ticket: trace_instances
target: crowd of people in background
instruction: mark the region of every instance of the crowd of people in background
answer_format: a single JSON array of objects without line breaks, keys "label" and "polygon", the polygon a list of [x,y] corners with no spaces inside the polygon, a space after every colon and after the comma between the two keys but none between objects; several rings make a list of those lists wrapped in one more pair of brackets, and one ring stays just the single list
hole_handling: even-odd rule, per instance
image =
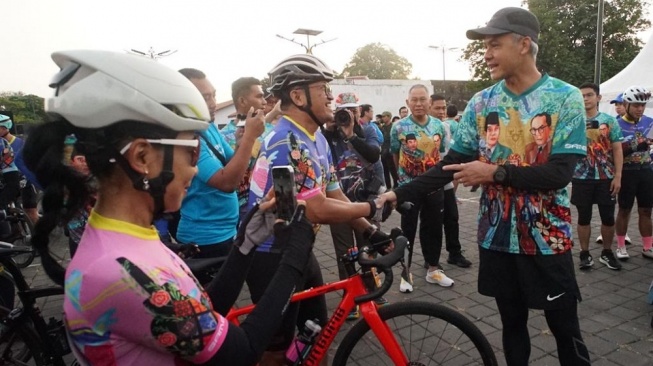
[{"label": "crowd of people in background", "polygon": [[[34,242],[48,274],[63,285],[63,270],[47,255],[48,234],[65,216],[72,260],[66,272],[66,322],[77,357],[91,364],[111,357],[118,363],[183,358],[192,362],[235,363],[243,349],[249,350],[240,362],[258,360],[260,365],[280,365],[296,331],[308,320],[327,321],[327,308],[324,296],[284,307],[290,293],[324,284],[317,257],[298,242],[312,240],[320,225],[328,225],[338,259],[353,248],[390,239],[381,228],[395,204],[410,203],[410,209],[401,213],[401,229],[412,245],[398,285],[401,293],[413,292],[412,252],[417,243],[422,248],[426,282],[448,288],[456,282],[446,274],[440,258],[444,239],[448,263],[465,269],[473,266],[460,242],[457,189],[482,187],[478,215],[479,293],[495,298],[502,320],[504,353],[509,366],[529,363],[528,309],[542,309],[556,341],[561,365],[589,365],[589,354],[581,336],[576,304],[582,299],[574,274],[571,204],[576,206],[581,271],[595,266],[590,249],[592,206],[597,205],[600,218],[600,262],[614,271],[636,251],[653,260],[653,229],[650,216],[653,205],[653,119],[643,114],[652,93],[633,85],[613,100],[615,115],[599,112],[600,87],[590,82],[574,86],[540,72],[535,65],[540,24],[533,14],[521,8],[504,8],[495,14],[486,27],[467,31],[468,38],[485,42],[485,61],[496,84],[475,94],[462,114],[446,95],[432,94],[428,86],[413,84],[394,116],[389,110],[375,115],[375,106],[350,91],[333,96],[329,83],[334,73],[322,60],[311,55],[294,55],[283,60],[270,71],[270,89],[251,76],[235,79],[231,92],[236,114],[220,129],[215,120],[216,90],[204,72],[188,67],[175,72],[153,62],[89,51],[61,53],[52,56],[61,68],[59,91],[46,108],[55,121],[42,126],[25,142],[10,133],[13,120],[0,114],[3,188],[0,192],[0,206],[5,207],[20,195],[26,212],[38,224]],[[157,88],[167,92],[170,86],[111,67],[112,62],[124,68],[150,69],[184,87],[178,105],[154,111],[126,100],[122,105],[102,96],[107,109],[80,117],[71,110],[86,100],[70,92],[103,93],[101,84],[88,85],[74,77],[69,65],[133,86],[131,78],[144,78],[129,92],[144,96]],[[278,231],[246,249],[237,236],[259,206],[264,206],[273,183],[271,170],[283,166],[291,167],[302,215],[294,217],[291,233]],[[250,268],[240,283],[227,285],[224,275],[202,288],[177,256],[158,246],[159,238],[177,253],[180,246],[193,245],[195,257],[229,257],[228,273]],[[252,303],[262,304],[242,326],[226,325],[224,314],[244,281],[249,286]],[[163,301],[183,290],[184,300],[196,308],[195,314],[180,316]],[[125,280],[142,290],[125,291],[124,308],[102,290]],[[635,200],[641,246],[630,241],[627,230]],[[197,316],[203,334],[181,336],[181,323]],[[51,200],[41,219],[36,211],[38,188],[45,187]],[[163,321],[166,329],[152,329],[152,340],[140,339],[151,330],[133,314]],[[340,280],[357,273],[353,264],[337,261]],[[92,276],[100,258],[107,271],[104,276]],[[161,259],[136,249],[149,244]],[[154,274],[153,268],[176,268],[168,274]],[[97,334],[98,324],[102,321],[107,333]],[[280,288],[278,293],[265,292],[270,285]],[[356,308],[347,319],[361,317]],[[125,351],[137,345],[147,351]],[[389,303],[381,296],[376,306]],[[68,148],[65,161],[57,158]],[[174,287],[165,276],[176,277]],[[160,338],[174,331],[176,338]],[[379,284],[369,280],[369,290]]]}]

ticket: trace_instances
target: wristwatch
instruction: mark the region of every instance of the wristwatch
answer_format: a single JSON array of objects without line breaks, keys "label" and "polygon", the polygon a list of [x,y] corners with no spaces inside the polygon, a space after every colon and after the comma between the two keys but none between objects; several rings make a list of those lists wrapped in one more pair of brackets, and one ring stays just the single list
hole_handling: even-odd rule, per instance
[{"label": "wristwatch", "polygon": [[504,166],[499,165],[493,175],[493,181],[498,184],[505,184],[507,180],[508,175],[506,170]]}]

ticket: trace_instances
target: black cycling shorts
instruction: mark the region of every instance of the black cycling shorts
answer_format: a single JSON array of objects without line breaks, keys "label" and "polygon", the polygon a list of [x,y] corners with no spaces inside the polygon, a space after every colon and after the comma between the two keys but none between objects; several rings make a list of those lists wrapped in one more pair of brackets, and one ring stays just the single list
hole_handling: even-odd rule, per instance
[{"label": "black cycling shorts", "polygon": [[592,206],[593,204],[602,205],[616,205],[616,197],[611,194],[610,187],[612,180],[575,179],[572,182],[572,188],[571,203],[576,206]]},{"label": "black cycling shorts", "polygon": [[487,296],[511,299],[519,299],[525,302],[530,309],[552,310],[565,308],[581,300],[579,288],[576,281],[571,251],[555,255],[532,255],[512,254],[479,248],[480,257],[478,287],[479,293]]},{"label": "black cycling shorts", "polygon": [[637,201],[638,208],[649,208],[653,207],[653,170],[648,167],[642,167],[641,169],[633,170],[623,169],[621,187],[618,197],[619,208],[630,209],[634,206],[635,197]]}]

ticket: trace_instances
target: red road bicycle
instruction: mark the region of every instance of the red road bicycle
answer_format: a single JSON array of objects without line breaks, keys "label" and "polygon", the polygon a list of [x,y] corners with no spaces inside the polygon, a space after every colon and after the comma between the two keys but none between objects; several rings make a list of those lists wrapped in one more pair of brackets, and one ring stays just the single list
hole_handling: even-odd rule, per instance
[{"label": "red road bicycle", "polygon": [[[300,361],[300,365],[318,365],[326,355],[350,312],[358,305],[362,316],[344,337],[338,346],[333,361],[333,365],[396,365],[409,366],[432,365],[498,365],[493,349],[482,333],[467,317],[451,308],[438,304],[419,301],[409,301],[378,307],[373,300],[385,294],[393,283],[392,267],[402,259],[408,242],[404,236],[395,238],[395,251],[377,259],[369,259],[360,254],[378,252],[374,247],[361,248],[360,252],[342,260],[357,261],[362,269],[352,277],[294,294],[290,302],[300,301],[335,291],[344,291],[344,296],[327,323],[322,328],[310,350]],[[369,293],[364,284],[364,278],[373,276],[372,266],[385,274],[384,283],[377,289]],[[238,325],[240,317],[248,314],[254,309],[253,305],[230,311],[226,318]]]}]

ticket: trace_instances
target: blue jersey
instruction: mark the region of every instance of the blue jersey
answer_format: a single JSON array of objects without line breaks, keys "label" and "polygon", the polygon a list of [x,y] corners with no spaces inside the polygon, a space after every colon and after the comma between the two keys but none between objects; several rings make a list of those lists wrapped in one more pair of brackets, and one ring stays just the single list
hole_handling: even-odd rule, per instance
[{"label": "blue jersey", "polygon": [[[198,162],[198,173],[193,179],[187,194],[182,203],[181,212],[181,217],[178,227],[177,238],[184,243],[194,243],[200,245],[215,244],[235,237],[239,215],[237,194],[235,191],[229,192],[224,192],[207,184],[212,176],[224,167],[222,163],[208,146],[204,138],[200,138],[200,154]],[[211,124],[203,134],[216,150],[228,161],[233,157],[233,151],[220,133],[215,124]]]},{"label": "blue jersey", "polygon": [[647,116],[642,116],[638,122],[630,121],[626,116],[622,116],[617,119],[618,123],[621,128],[624,139],[624,142],[630,143],[630,146],[633,151],[632,153],[624,156],[624,169],[628,169],[628,166],[649,165],[651,164],[651,157],[649,151],[636,151],[636,146],[647,137],[650,138],[653,133],[653,119]]},{"label": "blue jersey", "polygon": [[[319,130],[313,135],[288,117],[284,115],[278,122],[273,130],[265,139],[252,173],[250,184],[249,206],[251,207],[263,197],[273,185],[271,170],[276,166],[290,166],[294,169],[295,185],[298,199],[307,199],[315,195],[329,191],[340,189],[334,168],[331,153],[326,139]],[[268,252],[272,250],[272,239],[257,248],[261,251]]]},{"label": "blue jersey", "polygon": [[[479,160],[489,164],[511,164],[521,166],[533,166],[546,163],[551,154],[571,154],[586,155],[587,141],[585,133],[585,113],[583,99],[579,89],[555,78],[544,75],[539,81],[521,95],[514,95],[502,81],[476,94],[468,104],[453,138],[452,150],[470,156],[479,155]],[[525,190],[493,184],[483,185],[478,218],[478,243],[482,248],[510,253],[532,255],[549,255],[563,253],[571,249],[573,242],[570,204],[567,189],[549,190]]]}]

